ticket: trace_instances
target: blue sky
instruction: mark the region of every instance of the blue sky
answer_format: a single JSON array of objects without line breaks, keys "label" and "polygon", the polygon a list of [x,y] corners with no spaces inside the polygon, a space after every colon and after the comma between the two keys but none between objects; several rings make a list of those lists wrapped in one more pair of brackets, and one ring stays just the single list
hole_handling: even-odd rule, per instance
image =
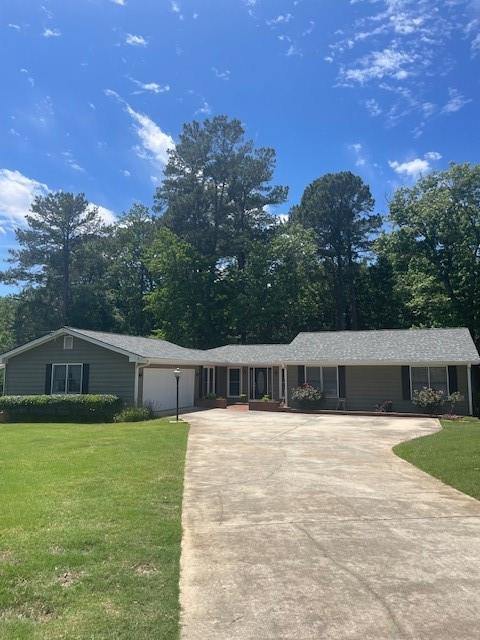
[{"label": "blue sky", "polygon": [[150,206],[155,186],[160,181],[168,147],[174,145],[183,122],[223,114],[241,119],[255,144],[275,147],[277,154],[276,182],[290,186],[290,201],[279,213],[298,201],[306,184],[325,172],[349,169],[361,175],[372,187],[379,212],[386,213],[389,194],[399,185],[411,183],[417,175],[458,162],[480,160],[480,0],[136,0],[2,0],[0,10],[0,66],[3,90],[0,105],[0,260],[14,243],[13,228],[21,223],[34,194],[51,189],[82,191],[110,219],[138,200]]}]

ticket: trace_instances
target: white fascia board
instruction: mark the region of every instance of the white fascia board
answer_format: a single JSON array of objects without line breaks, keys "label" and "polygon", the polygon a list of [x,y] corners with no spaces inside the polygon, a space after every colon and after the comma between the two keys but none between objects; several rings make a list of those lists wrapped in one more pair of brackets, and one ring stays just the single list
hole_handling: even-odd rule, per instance
[{"label": "white fascia board", "polygon": [[284,361],[284,366],[328,366],[416,366],[420,367],[445,366],[463,366],[480,364],[480,359],[475,360],[454,361],[446,360],[431,360],[427,361],[405,360],[391,360],[387,361],[383,360],[346,361],[334,360],[306,360]]}]

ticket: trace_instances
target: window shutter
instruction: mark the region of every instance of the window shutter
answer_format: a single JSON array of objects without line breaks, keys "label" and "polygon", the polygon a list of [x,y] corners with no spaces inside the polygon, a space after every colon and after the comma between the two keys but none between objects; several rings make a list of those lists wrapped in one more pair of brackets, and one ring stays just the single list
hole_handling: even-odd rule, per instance
[{"label": "window shutter", "polygon": [[402,394],[403,400],[411,400],[410,377],[410,366],[401,366],[402,388]]},{"label": "window shutter", "polygon": [[448,377],[449,393],[453,393],[458,391],[458,382],[457,367],[455,366],[448,366]]},{"label": "window shutter", "polygon": [[52,374],[52,364],[48,364],[46,365],[45,376],[45,389],[44,391],[46,395],[50,395],[51,394]]},{"label": "window shutter", "polygon": [[303,385],[305,382],[305,369],[303,365],[299,365],[298,368],[298,385]]},{"label": "window shutter", "polygon": [[339,394],[339,398],[344,399],[346,398],[346,367],[344,366],[339,366],[338,369],[338,382]]},{"label": "window shutter", "polygon": [[89,392],[89,364],[88,364],[83,363],[83,367],[82,386],[81,393],[84,394],[88,394]]}]

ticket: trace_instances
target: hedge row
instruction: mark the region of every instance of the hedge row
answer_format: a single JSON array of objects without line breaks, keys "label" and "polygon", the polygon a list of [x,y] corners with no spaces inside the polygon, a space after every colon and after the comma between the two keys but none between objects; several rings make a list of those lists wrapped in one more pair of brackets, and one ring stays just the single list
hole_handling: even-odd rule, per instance
[{"label": "hedge row", "polygon": [[38,395],[16,396],[0,396],[0,411],[8,422],[86,422],[90,423],[99,422],[112,422],[114,418],[122,409],[122,400],[115,395]]}]

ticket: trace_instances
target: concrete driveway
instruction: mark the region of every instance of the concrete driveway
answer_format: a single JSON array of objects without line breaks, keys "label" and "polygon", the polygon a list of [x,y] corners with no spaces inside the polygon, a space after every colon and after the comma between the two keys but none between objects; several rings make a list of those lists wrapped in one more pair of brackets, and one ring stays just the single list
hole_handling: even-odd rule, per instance
[{"label": "concrete driveway", "polygon": [[191,423],[186,472],[183,511],[184,532],[181,576],[182,640],[247,640],[390,639],[448,640],[477,639],[480,635],[480,503],[448,487],[396,457],[390,447],[401,441],[436,431],[439,427],[435,420],[346,416],[317,416],[214,410],[183,416]]}]

